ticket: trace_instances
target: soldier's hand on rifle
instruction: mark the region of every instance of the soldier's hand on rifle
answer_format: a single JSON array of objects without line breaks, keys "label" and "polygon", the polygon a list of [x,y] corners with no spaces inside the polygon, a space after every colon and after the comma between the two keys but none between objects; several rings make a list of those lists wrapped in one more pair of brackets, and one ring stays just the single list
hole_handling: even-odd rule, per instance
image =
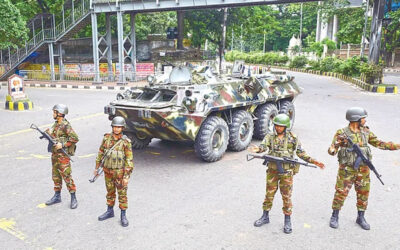
[{"label": "soldier's hand on rifle", "polygon": [[122,187],[124,188],[128,186],[129,179],[127,178],[123,178],[122,183]]},{"label": "soldier's hand on rifle", "polygon": [[253,153],[257,153],[261,150],[260,149],[257,145],[251,144],[249,148],[247,149],[251,152]]},{"label": "soldier's hand on rifle", "polygon": [[56,151],[57,150],[62,149],[63,146],[62,143],[58,142],[55,146]]},{"label": "soldier's hand on rifle", "polygon": [[347,140],[345,136],[343,135],[339,135],[338,137],[337,135],[337,140],[335,144],[336,147],[341,146],[345,146],[345,145],[347,142]]},{"label": "soldier's hand on rifle", "polygon": [[325,165],[323,163],[318,161],[314,161],[313,163],[321,169],[324,169],[325,167]]},{"label": "soldier's hand on rifle", "polygon": [[94,176],[97,176],[98,174],[98,169],[95,169],[93,173]]}]

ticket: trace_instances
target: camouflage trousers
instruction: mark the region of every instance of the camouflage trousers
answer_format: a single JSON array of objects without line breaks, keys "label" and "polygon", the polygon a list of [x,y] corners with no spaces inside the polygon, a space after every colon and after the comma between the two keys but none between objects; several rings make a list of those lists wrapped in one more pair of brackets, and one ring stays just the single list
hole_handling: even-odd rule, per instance
[{"label": "camouflage trousers", "polygon": [[293,174],[290,172],[285,174],[281,174],[275,169],[268,168],[267,172],[266,185],[266,192],[265,199],[263,203],[263,210],[267,211],[271,210],[275,194],[279,187],[283,202],[282,210],[285,215],[291,215],[292,211],[292,203],[291,199],[293,183]]},{"label": "camouflage trousers", "polygon": [[62,154],[57,153],[59,154],[53,154],[52,157],[52,177],[54,184],[54,191],[61,191],[62,187],[62,179],[65,182],[68,189],[70,193],[74,193],[76,191],[76,187],[72,178],[71,174],[72,172],[70,163],[70,159],[64,156],[66,155]]},{"label": "camouflage trousers", "polygon": [[366,166],[362,166],[357,170],[355,170],[351,167],[340,166],[339,169],[335,188],[336,190],[333,201],[332,209],[336,210],[340,210],[343,205],[346,198],[354,182],[355,189],[357,196],[357,207],[359,211],[364,211],[367,209],[368,201],[370,186],[370,169]]},{"label": "camouflage trousers", "polygon": [[125,210],[128,208],[127,191],[127,187],[123,187],[122,185],[122,181],[124,173],[124,169],[112,169],[104,168],[105,182],[107,193],[106,197],[107,199],[107,205],[110,206],[114,206],[116,197],[116,190],[118,193],[119,207],[121,210]]}]

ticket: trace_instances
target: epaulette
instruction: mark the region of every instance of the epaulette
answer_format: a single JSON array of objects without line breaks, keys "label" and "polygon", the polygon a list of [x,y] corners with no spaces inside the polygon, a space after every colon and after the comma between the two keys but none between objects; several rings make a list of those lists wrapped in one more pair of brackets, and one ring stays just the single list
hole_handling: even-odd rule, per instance
[{"label": "epaulette", "polygon": [[131,140],[128,136],[124,135],[123,134],[122,139],[123,139],[129,142],[130,144],[131,142]]},{"label": "epaulette", "polygon": [[112,134],[110,133],[106,133],[105,132],[104,137],[108,137]]},{"label": "epaulette", "polygon": [[292,137],[297,138],[297,135],[295,134],[291,131],[289,131],[289,133]]}]

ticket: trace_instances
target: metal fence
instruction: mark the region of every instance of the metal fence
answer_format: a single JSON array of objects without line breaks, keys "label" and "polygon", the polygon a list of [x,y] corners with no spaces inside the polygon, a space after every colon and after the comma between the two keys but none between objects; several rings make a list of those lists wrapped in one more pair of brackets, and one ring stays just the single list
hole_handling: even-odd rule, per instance
[{"label": "metal fence", "polygon": [[8,48],[8,50],[1,50],[1,59],[0,63],[8,66],[6,72],[16,66],[33,52],[43,45],[43,43],[56,40],[61,38],[70,29],[75,25],[80,22],[82,18],[89,13],[90,7],[90,0],[78,0],[76,5],[74,9],[71,9],[69,15],[65,16],[63,11],[61,15],[57,19],[63,20],[59,24],[54,27],[55,16],[53,16],[53,21],[52,28],[46,29],[39,29],[33,32],[33,37],[29,40],[25,42],[25,46],[13,48]]},{"label": "metal fence", "polygon": [[[54,74],[55,81],[71,81],[94,82],[96,73],[91,71],[69,72],[65,72],[61,73],[57,70]],[[47,70],[19,70],[19,75],[26,80],[47,81],[51,81],[51,71]],[[135,73],[131,71],[124,71],[126,81],[130,82],[134,82],[146,80],[149,75],[162,75],[163,73],[162,71],[158,71],[154,73],[143,72],[139,72]],[[99,72],[100,78],[102,82],[119,82],[119,72],[113,73]]]}]

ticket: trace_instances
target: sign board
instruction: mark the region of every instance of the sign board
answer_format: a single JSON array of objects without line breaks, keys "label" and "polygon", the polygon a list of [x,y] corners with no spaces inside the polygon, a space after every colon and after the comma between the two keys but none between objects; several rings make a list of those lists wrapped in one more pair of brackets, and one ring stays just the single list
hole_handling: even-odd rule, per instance
[{"label": "sign board", "polygon": [[8,78],[8,94],[12,97],[14,101],[17,100],[25,99],[26,97],[25,93],[24,92],[23,78],[15,74]]}]

